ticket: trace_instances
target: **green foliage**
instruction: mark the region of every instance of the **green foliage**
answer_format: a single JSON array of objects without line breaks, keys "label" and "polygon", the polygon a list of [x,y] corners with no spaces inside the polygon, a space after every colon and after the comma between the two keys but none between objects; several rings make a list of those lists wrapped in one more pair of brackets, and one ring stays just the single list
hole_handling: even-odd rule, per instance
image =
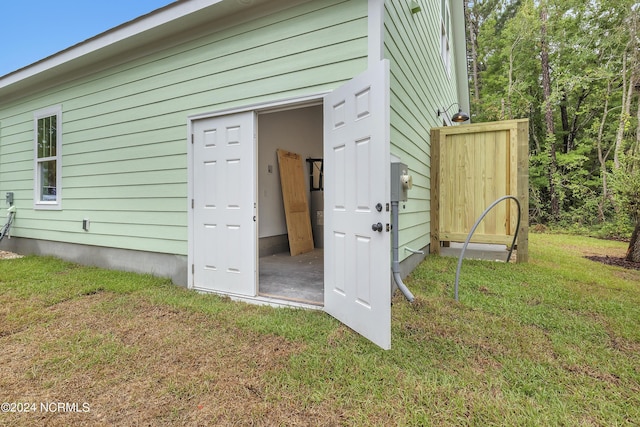
[{"label": "green foliage", "polygon": [[[600,0],[585,2],[581,0],[512,1],[503,0],[488,11],[486,2],[467,2],[468,15],[480,16],[476,49],[478,53],[479,79],[470,85],[480,91],[472,100],[472,118],[476,122],[528,117],[530,124],[530,154],[531,218],[533,222],[549,223],[557,219],[562,226],[588,227],[591,231],[606,230],[627,222],[619,212],[629,212],[633,200],[638,200],[635,179],[628,165],[614,171],[612,160],[620,123],[625,137],[621,151],[639,153],[636,114],[639,102],[636,90],[629,107],[631,114],[625,113],[623,88],[628,84],[632,70],[640,65],[640,57],[637,46],[638,6],[633,0]],[[549,53],[551,81],[551,93],[548,101],[553,113],[554,133],[547,134],[541,74],[541,10],[544,6],[547,10],[546,37]],[[552,217],[550,210],[552,180],[561,212],[557,218]],[[603,178],[601,161],[607,173]],[[553,148],[556,154],[554,159],[550,154]]]},{"label": "green foliage", "polygon": [[611,174],[612,185],[619,203],[623,210],[622,214],[627,216],[635,222],[640,222],[640,153],[631,153],[627,155],[623,154],[620,158],[620,168],[614,169]]}]

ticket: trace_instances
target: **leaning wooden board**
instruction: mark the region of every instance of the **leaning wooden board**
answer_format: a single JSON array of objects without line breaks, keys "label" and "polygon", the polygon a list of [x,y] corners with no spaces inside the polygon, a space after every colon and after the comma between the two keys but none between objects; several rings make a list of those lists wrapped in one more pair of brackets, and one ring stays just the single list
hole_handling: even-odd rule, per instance
[{"label": "leaning wooden board", "polygon": [[304,166],[302,157],[298,154],[279,149],[277,151],[286,222],[291,256],[294,256],[312,251],[314,248],[310,216],[305,184]]}]

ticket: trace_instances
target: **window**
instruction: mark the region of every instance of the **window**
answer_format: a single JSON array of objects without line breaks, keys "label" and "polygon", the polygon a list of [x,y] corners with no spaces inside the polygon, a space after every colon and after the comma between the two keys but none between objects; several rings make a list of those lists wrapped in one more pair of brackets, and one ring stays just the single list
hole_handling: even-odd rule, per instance
[{"label": "window", "polygon": [[34,181],[34,203],[36,209],[61,209],[61,139],[62,135],[61,128],[61,106],[56,106],[38,111],[34,114],[34,168],[35,174]]},{"label": "window", "polygon": [[450,37],[450,21],[449,0],[441,0],[441,55],[445,70],[448,76],[452,75],[451,74],[451,60]]}]

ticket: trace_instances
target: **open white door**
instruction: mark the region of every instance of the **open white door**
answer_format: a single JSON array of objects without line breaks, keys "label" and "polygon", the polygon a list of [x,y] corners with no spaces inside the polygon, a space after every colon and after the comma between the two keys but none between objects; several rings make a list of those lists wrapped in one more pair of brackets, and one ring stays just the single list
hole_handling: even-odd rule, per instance
[{"label": "open white door", "polygon": [[327,95],[324,100],[324,148],[325,210],[324,215],[325,311],[384,349],[391,347],[391,315],[389,201],[390,194],[389,113],[389,62],[384,60]]},{"label": "open white door", "polygon": [[256,296],[256,266],[255,177],[254,112],[246,112],[197,120],[192,123],[193,139],[193,174],[191,178],[193,185],[193,288],[201,290],[248,296]]}]

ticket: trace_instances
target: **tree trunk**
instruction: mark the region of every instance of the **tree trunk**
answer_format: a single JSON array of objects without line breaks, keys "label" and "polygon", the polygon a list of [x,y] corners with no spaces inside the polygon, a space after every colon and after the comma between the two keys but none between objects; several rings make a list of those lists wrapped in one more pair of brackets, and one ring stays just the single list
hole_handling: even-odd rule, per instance
[{"label": "tree trunk", "polygon": [[516,37],[516,40],[513,42],[509,51],[509,57],[508,80],[507,103],[507,115],[508,119],[513,119],[512,98],[514,83],[514,76],[513,78],[515,60],[514,53],[517,49],[522,37]]},{"label": "tree trunk", "polygon": [[[636,141],[634,146],[632,146],[631,153],[632,156],[636,156],[636,155],[640,156],[640,96],[639,94],[637,105],[637,110],[636,114],[637,118],[636,137]],[[639,80],[635,83],[640,86],[640,77]]]},{"label": "tree trunk", "polygon": [[635,228],[632,234],[630,243],[625,258],[626,261],[640,263],[640,219],[636,224]]},{"label": "tree trunk", "polygon": [[589,90],[583,89],[580,93],[577,100],[576,104],[575,109],[571,123],[569,123],[568,118],[568,114],[567,109],[565,103],[565,109],[564,113],[566,117],[563,117],[563,129],[566,133],[565,142],[565,153],[571,152],[575,147],[575,141],[579,130],[579,126],[578,119],[580,116],[580,111],[582,104],[587,98],[590,92]]},{"label": "tree trunk", "polygon": [[469,4],[469,0],[465,0],[464,4],[468,27],[468,31],[470,55],[471,60],[470,64],[471,70],[471,76],[473,83],[474,90],[473,93],[473,97],[477,105],[480,100],[479,71],[477,47],[478,21],[472,9]]},{"label": "tree trunk", "polygon": [[609,112],[609,97],[612,90],[611,81],[609,81],[607,87],[606,95],[604,101],[603,114],[599,125],[596,143],[597,153],[600,166],[602,183],[602,198],[598,205],[599,213],[599,219],[603,222],[605,221],[604,212],[605,201],[608,199],[613,202],[613,198],[608,189],[606,162],[610,152],[610,149],[605,153],[603,149],[603,140],[604,130]]},{"label": "tree trunk", "polygon": [[622,99],[622,109],[616,137],[614,152],[614,166],[617,170],[620,166],[620,158],[625,128],[630,118],[631,104],[635,87],[638,82],[638,74],[640,70],[638,70],[638,57],[637,34],[638,17],[636,13],[629,14],[631,21],[628,23],[629,27],[629,41],[623,54],[622,63],[622,80],[623,84]]},{"label": "tree trunk", "polygon": [[622,80],[623,84],[622,97],[622,109],[620,115],[616,136],[614,152],[614,167],[618,170],[620,167],[620,157],[624,135],[625,128],[630,116],[630,110],[634,86],[633,70],[630,72],[627,81],[627,59],[626,54],[623,58]]},{"label": "tree trunk", "polygon": [[569,153],[571,150],[569,139],[569,133],[570,135],[568,112],[567,103],[568,101],[566,91],[562,91],[562,99],[560,105],[560,110],[562,129],[562,134],[564,150],[565,153]]},{"label": "tree trunk", "polygon": [[547,143],[549,144],[549,167],[548,171],[549,189],[551,208],[551,215],[554,220],[559,219],[559,202],[555,186],[555,177],[557,170],[557,163],[555,141],[555,130],[552,105],[551,104],[551,80],[550,75],[549,52],[547,38],[547,30],[548,12],[545,4],[543,4],[540,11],[541,27],[541,64],[543,95],[543,102],[545,110],[545,115]]},{"label": "tree trunk", "polygon": [[631,153],[632,156],[640,155],[640,95],[638,100],[637,117],[637,122],[636,137],[636,141],[634,146],[632,146]]}]

